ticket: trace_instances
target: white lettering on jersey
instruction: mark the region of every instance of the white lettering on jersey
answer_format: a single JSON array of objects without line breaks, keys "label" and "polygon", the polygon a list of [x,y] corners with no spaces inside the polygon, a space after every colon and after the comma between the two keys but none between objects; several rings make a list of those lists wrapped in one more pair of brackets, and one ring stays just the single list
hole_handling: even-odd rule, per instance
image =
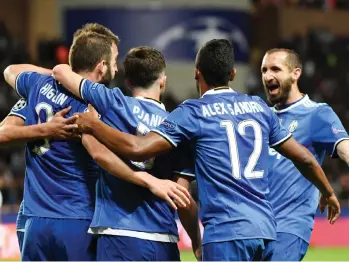
[{"label": "white lettering on jersey", "polygon": [[264,110],[262,106],[256,102],[252,101],[250,102],[239,102],[230,104],[220,103],[216,103],[212,104],[202,105],[202,115],[205,117],[211,117],[217,115],[225,115],[229,114],[232,115],[236,115],[250,113],[256,113],[263,112]]},{"label": "white lettering on jersey", "polygon": [[58,104],[62,106],[66,100],[67,100],[68,96],[62,93],[59,93],[51,84],[47,83],[47,84],[40,88],[40,93],[45,96],[46,96],[46,98],[50,100],[54,103]]}]

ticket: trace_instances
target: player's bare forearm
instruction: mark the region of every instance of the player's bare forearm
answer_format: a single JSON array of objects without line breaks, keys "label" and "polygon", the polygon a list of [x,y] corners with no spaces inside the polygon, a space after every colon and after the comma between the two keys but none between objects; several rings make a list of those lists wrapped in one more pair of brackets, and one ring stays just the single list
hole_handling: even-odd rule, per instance
[{"label": "player's bare forearm", "polygon": [[76,96],[80,98],[81,98],[80,91],[80,85],[83,78],[79,75],[72,71],[71,67],[69,65],[65,64],[61,64],[56,66],[53,68],[53,75],[55,79],[59,82],[67,89]]},{"label": "player's bare forearm", "polygon": [[30,64],[15,64],[7,67],[3,72],[5,80],[12,88],[15,88],[15,82],[17,77],[20,73],[28,71],[35,72],[42,74],[46,74],[48,75],[52,74],[52,71],[53,70],[40,67]]},{"label": "player's bare forearm", "polygon": [[275,148],[279,152],[286,157],[293,161],[293,162],[297,168],[302,174],[305,177],[316,186],[325,197],[328,197],[334,194],[334,191],[326,177],[326,176],[321,167],[311,152],[300,144],[298,144],[294,138],[291,138],[285,142],[281,145]]},{"label": "player's bare forearm", "polygon": [[100,166],[112,175],[120,179],[149,189],[156,196],[165,200],[175,209],[177,209],[177,207],[173,200],[174,199],[179,207],[185,207],[189,201],[189,192],[174,182],[169,180],[162,180],[142,171],[134,171],[118,157],[96,139],[96,138],[89,134],[84,134],[82,137],[82,143],[93,158],[97,163]]},{"label": "player's bare forearm", "polygon": [[86,149],[96,162],[102,168],[112,175],[118,178],[126,181],[143,187],[147,187],[154,177],[144,172],[136,172],[133,170],[117,156],[112,152],[104,145],[97,140],[93,135],[87,134],[83,134],[82,139],[83,144]]},{"label": "player's bare forearm", "polygon": [[[188,205],[184,208],[179,208],[178,210],[178,214],[181,222],[183,226],[190,238],[192,242],[192,247],[195,254],[197,258],[201,256],[201,235],[199,223],[198,213],[198,209],[195,201],[191,196],[190,200],[190,204]],[[181,177],[177,177],[176,179],[177,183],[189,190],[190,182],[187,178]]]},{"label": "player's bare forearm", "polygon": [[106,124],[99,120],[95,120],[91,126],[91,130],[94,136],[96,137],[112,151],[118,155],[136,161],[144,161],[151,158],[159,155],[168,151],[172,149],[172,145],[165,139],[161,136],[155,133],[151,132],[144,136],[136,136],[125,133],[115,129]]},{"label": "player's bare forearm", "polygon": [[44,138],[47,133],[44,126],[42,125],[24,126],[24,120],[14,116],[9,116],[4,122],[0,127],[0,147],[11,147],[21,145],[25,143],[30,141]]},{"label": "player's bare forearm", "polygon": [[349,167],[349,140],[343,140],[338,144],[336,149],[338,154],[339,158],[346,162]]}]

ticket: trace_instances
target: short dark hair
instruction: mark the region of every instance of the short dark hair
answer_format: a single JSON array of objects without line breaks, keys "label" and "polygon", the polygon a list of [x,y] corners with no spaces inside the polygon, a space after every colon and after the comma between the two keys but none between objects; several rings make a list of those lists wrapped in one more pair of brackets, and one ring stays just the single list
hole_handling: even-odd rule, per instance
[{"label": "short dark hair", "polygon": [[303,67],[303,65],[299,55],[297,52],[291,49],[281,48],[274,48],[267,51],[266,54],[270,54],[278,52],[284,52],[287,54],[286,63],[290,70],[295,70],[293,69],[298,68],[302,69]]},{"label": "short dark hair", "polygon": [[73,41],[83,33],[90,32],[94,32],[111,38],[115,45],[118,45],[120,41],[119,37],[114,34],[111,30],[104,26],[100,24],[96,23],[88,23],[84,25],[80,28],[81,29],[76,30],[73,36]]},{"label": "short dark hair", "polygon": [[200,49],[197,56],[196,61],[196,67],[201,73],[205,81],[208,85],[217,87],[220,86],[227,85],[230,79],[232,70],[234,69],[234,53],[232,44],[228,40],[224,39],[213,39],[204,44]]},{"label": "short dark hair", "polygon": [[110,61],[112,53],[111,48],[113,43],[112,39],[104,35],[99,34],[94,32],[83,32],[75,39],[70,49],[69,56],[69,63],[72,68],[73,72],[89,72],[93,71],[97,64],[102,60]]},{"label": "short dark hair", "polygon": [[125,71],[125,77],[130,83],[134,87],[138,87],[147,88],[152,84],[158,79],[160,74],[165,70],[166,66],[165,58],[161,52],[156,49],[146,46],[139,46],[141,47],[132,48],[127,54],[125,58],[123,63]]}]

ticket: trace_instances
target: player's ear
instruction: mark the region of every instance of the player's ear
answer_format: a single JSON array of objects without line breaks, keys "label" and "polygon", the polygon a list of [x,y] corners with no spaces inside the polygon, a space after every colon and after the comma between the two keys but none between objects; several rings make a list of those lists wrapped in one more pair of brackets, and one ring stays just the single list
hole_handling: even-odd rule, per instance
[{"label": "player's ear", "polygon": [[[101,60],[97,65],[96,68],[97,72],[103,75],[105,74],[103,73],[107,70],[106,65],[105,60]],[[106,68],[106,69],[105,69],[103,68]]]},{"label": "player's ear", "polygon": [[127,79],[125,79],[124,82],[127,88],[130,88],[128,89],[132,90],[132,86],[129,80]]},{"label": "player's ear", "polygon": [[295,68],[293,71],[292,77],[294,81],[296,81],[300,78],[302,71],[300,68]]},{"label": "player's ear", "polygon": [[201,73],[196,67],[195,70],[194,76],[195,80],[199,80],[199,79],[201,75]]},{"label": "player's ear", "polygon": [[231,70],[229,81],[233,81],[236,75],[236,70],[234,67],[232,71]]},{"label": "player's ear", "polygon": [[166,88],[166,81],[167,77],[168,76],[164,75],[161,77],[160,84],[160,90],[162,94],[165,90]]}]

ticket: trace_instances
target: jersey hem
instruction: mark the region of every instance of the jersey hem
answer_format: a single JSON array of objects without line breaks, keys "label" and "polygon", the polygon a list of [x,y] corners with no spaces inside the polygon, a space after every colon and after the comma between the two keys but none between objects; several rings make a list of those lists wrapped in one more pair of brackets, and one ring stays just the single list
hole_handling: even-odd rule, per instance
[{"label": "jersey hem", "polygon": [[203,240],[202,245],[211,243],[224,242],[238,240],[255,239],[261,239],[272,240],[276,240],[276,236],[275,238],[271,237],[261,236],[256,236],[254,237],[243,237],[229,238],[217,240],[209,241],[204,241]]},{"label": "jersey hem", "polygon": [[122,236],[131,237],[152,241],[161,242],[176,243],[179,241],[179,237],[171,234],[161,233],[156,233],[146,232],[127,230],[115,229],[108,227],[90,227],[87,232],[91,234],[104,235]]},{"label": "jersey hem", "polygon": [[331,156],[330,154],[331,158],[335,158],[337,153],[336,151],[337,147],[339,144],[341,142],[345,140],[349,140],[349,137],[344,137],[346,138],[341,138],[336,141],[331,154]]},{"label": "jersey hem", "polygon": [[277,233],[286,233],[294,235],[300,238],[309,244],[310,240],[305,239],[305,238],[298,234],[293,232],[283,231],[277,231]]},{"label": "jersey hem", "polygon": [[26,120],[26,117],[23,115],[16,113],[11,112],[7,115],[10,116],[14,116],[22,118],[24,120]]},{"label": "jersey hem", "polygon": [[158,134],[164,138],[171,144],[175,147],[177,147],[177,143],[176,143],[170,138],[165,134],[158,130],[152,129],[154,130],[150,130],[150,132],[153,132]]},{"label": "jersey hem", "polygon": [[48,219],[67,219],[82,220],[87,220],[92,221],[92,218],[83,218],[85,217],[80,218],[64,217],[57,217],[45,216],[41,216],[29,214],[25,214],[23,213],[24,216],[29,217],[47,218]]},{"label": "jersey hem", "polygon": [[79,87],[79,92],[82,99],[86,102],[83,96],[83,88],[86,81],[87,80],[83,78],[80,82]]},{"label": "jersey hem", "polygon": [[22,98],[24,98],[20,93],[18,89],[18,80],[21,74],[25,73],[23,72],[22,72],[18,74],[15,80],[15,90],[18,95]]},{"label": "jersey hem", "polygon": [[190,177],[195,178],[195,174],[184,172],[177,171],[173,171],[173,173],[179,175],[186,176]]},{"label": "jersey hem", "polygon": [[270,146],[270,147],[274,147],[286,141],[293,136],[292,135],[291,133],[289,134],[288,135],[277,142],[271,145]]}]

